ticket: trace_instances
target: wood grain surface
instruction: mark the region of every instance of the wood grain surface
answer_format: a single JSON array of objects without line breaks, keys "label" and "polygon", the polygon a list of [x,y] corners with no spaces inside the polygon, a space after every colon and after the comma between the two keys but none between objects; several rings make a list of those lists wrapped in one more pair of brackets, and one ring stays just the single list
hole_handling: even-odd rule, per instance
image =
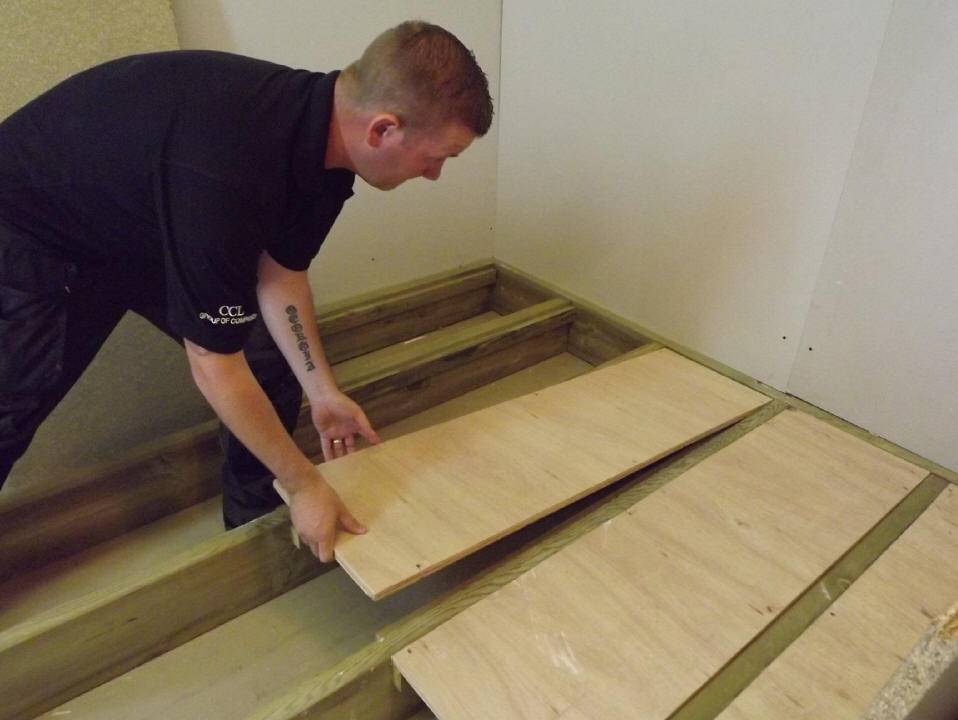
[{"label": "wood grain surface", "polygon": [[949,486],[909,529],[826,611],[820,618],[781,655],[719,716],[720,720],[816,720],[820,718],[858,720],[930,622],[958,596],[958,487]]},{"label": "wood grain surface", "polygon": [[769,401],[765,397],[667,350],[663,349],[325,464],[322,472],[355,515],[370,528],[366,535],[341,535],[336,548],[336,559],[368,595],[378,599],[571,502],[729,424]]},{"label": "wood grain surface", "polygon": [[798,411],[786,411],[726,448],[395,655],[394,663],[441,720],[473,718],[648,720],[668,717],[915,486],[925,471]]},{"label": "wood grain surface", "polygon": [[[57,707],[42,717],[88,720],[119,718],[126,720],[167,720],[171,719],[234,720],[245,715],[261,703],[304,682],[373,641],[377,631],[467,579],[482,566],[459,566],[437,574],[382,602],[371,602],[342,570],[333,570],[292,590]],[[591,366],[565,353],[438,406],[415,417],[381,429],[382,437],[396,437],[495,403],[517,397],[586,372]],[[126,548],[95,561],[138,568],[144,576],[156,571],[156,548]],[[83,577],[73,578],[67,590],[71,596],[76,585],[91,591],[112,581],[105,567],[98,572],[79,572]],[[40,602],[49,602],[61,587],[42,588]],[[177,545],[179,538],[151,536],[162,545]],[[189,604],[193,600],[185,590],[176,596],[176,604]],[[151,614],[165,617],[170,611],[160,606]],[[78,664],[85,654],[76,652]],[[0,690],[5,688],[0,670]],[[62,646],[58,655],[69,654]]]}]

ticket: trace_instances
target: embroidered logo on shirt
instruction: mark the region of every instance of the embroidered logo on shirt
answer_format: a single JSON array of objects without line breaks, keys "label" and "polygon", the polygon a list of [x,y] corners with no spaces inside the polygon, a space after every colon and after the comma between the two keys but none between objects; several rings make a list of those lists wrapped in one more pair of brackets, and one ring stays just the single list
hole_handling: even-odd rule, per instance
[{"label": "embroidered logo on shirt", "polygon": [[243,306],[239,305],[221,305],[218,310],[218,317],[205,312],[200,312],[198,318],[206,320],[215,325],[227,324],[236,325],[254,321],[258,318],[258,313],[245,314]]}]

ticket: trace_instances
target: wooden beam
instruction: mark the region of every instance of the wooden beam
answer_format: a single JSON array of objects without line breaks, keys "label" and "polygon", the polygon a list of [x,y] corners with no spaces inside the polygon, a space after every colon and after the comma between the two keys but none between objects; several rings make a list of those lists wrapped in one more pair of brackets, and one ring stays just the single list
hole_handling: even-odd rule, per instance
[{"label": "wooden beam", "polygon": [[0,698],[0,718],[6,720],[31,718],[278,595],[333,566],[321,566],[308,551],[294,549],[289,540],[288,510],[283,506],[267,516],[205,542],[158,567],[144,568],[138,577],[121,586],[101,590],[0,632]]},{"label": "wooden beam", "polygon": [[496,317],[481,323],[459,328],[448,328],[427,342],[414,342],[390,349],[388,356],[371,353],[341,364],[334,369],[338,382],[345,392],[361,403],[367,400],[484,356],[522,340],[571,323],[575,310],[571,304],[561,299],[553,299],[503,317]]},{"label": "wooden beam", "polygon": [[[25,495],[9,503],[0,503],[0,581],[117,536],[219,494],[221,488],[217,428],[215,420],[180,432],[143,446],[122,457],[86,469],[67,486],[41,495]],[[487,305],[495,270],[486,266],[439,277],[427,283],[410,284],[328,308],[320,314],[320,326],[332,328],[342,353],[347,355],[361,348],[372,349],[385,343],[413,337],[455,321]],[[349,392],[364,395],[364,380],[347,367],[342,373]],[[399,375],[420,361],[416,351],[405,355],[406,366],[393,361],[392,368]],[[380,360],[390,357],[388,352],[379,356]],[[308,413],[303,418],[309,424]]]},{"label": "wooden beam", "polygon": [[[22,698],[14,703],[0,703],[0,719],[27,717],[50,708],[288,590],[332,566],[322,566],[307,552],[294,550],[289,541],[288,511],[283,507],[264,518],[206,542],[158,568],[146,568],[141,577],[13,627],[0,634],[0,667],[19,669],[15,676],[0,677],[0,696]],[[368,406],[374,422],[385,424],[446,400],[476,386],[561,352],[570,319],[568,309],[553,302],[542,314],[534,309],[511,319],[496,319],[473,326],[479,330],[473,339],[456,329],[447,336],[440,332],[412,354],[403,349],[401,359],[388,362],[389,352],[382,353],[387,376],[394,380],[409,372],[414,381],[373,397]],[[357,373],[344,369],[341,380],[350,390],[364,387],[370,367],[356,362]],[[426,360],[438,374],[422,378],[417,366]],[[563,324],[556,325],[556,318],[564,316]]]},{"label": "wooden beam", "polygon": [[592,305],[549,286],[504,264],[498,264],[497,269],[497,278],[491,301],[492,308],[498,312],[512,312],[548,298],[563,297],[573,303],[576,308],[576,316],[571,329],[567,351],[592,364],[600,364],[651,341],[647,335],[632,328]]},{"label": "wooden beam", "polygon": [[[392,673],[391,655],[476,602],[535,566],[565,546],[629,508],[637,502],[705,459],[780,413],[786,406],[780,402],[773,402],[726,430],[624,481],[615,492],[599,505],[537,539],[530,545],[482,572],[456,590],[428,604],[399,623],[380,632],[377,640],[311,680],[298,686],[274,701],[252,711],[246,720],[282,720],[337,717],[333,714],[365,678],[373,674]],[[389,695],[397,692],[395,684],[376,686],[376,695],[370,698],[372,707],[390,702]],[[407,716],[400,714],[369,715],[371,720],[403,720]]]},{"label": "wooden beam", "polygon": [[375,291],[339,302],[320,305],[316,310],[321,331],[328,335],[336,334],[395,316],[417,308],[428,307],[452,297],[482,288],[491,290],[496,278],[496,270],[491,263],[485,262],[471,267],[440,274],[401,285]]},{"label": "wooden beam", "polygon": [[379,292],[341,304],[327,306],[317,311],[320,331],[327,358],[334,363],[427,333],[489,310],[493,283],[497,274],[493,267],[486,265],[479,268],[443,276],[432,282],[423,282]]}]

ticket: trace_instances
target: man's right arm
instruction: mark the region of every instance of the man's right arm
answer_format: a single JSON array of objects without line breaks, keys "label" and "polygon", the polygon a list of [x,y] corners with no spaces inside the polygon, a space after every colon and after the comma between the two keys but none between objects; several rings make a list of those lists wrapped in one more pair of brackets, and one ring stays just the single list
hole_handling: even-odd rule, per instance
[{"label": "man's right arm", "polygon": [[267,397],[255,379],[242,352],[228,354],[214,353],[185,339],[186,350],[193,377],[199,389],[220,418],[240,441],[273,473],[290,496],[291,519],[299,534],[317,557],[324,562],[332,561],[336,531],[340,525],[349,532],[361,533],[366,531],[348,511],[333,489],[326,483],[317,467],[300,451],[286,431]]}]

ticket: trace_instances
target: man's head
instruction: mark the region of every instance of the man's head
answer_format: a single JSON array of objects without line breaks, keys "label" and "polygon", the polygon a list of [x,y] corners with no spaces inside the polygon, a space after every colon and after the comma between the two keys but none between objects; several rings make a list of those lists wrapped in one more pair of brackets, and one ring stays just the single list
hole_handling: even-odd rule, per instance
[{"label": "man's head", "polygon": [[389,189],[412,177],[438,178],[445,160],[465,150],[475,137],[484,135],[489,129],[493,112],[486,77],[471,52],[452,34],[440,27],[422,22],[407,22],[385,32],[374,40],[359,59],[344,70],[337,81],[337,128],[342,146],[347,165],[371,184],[382,189]]}]

